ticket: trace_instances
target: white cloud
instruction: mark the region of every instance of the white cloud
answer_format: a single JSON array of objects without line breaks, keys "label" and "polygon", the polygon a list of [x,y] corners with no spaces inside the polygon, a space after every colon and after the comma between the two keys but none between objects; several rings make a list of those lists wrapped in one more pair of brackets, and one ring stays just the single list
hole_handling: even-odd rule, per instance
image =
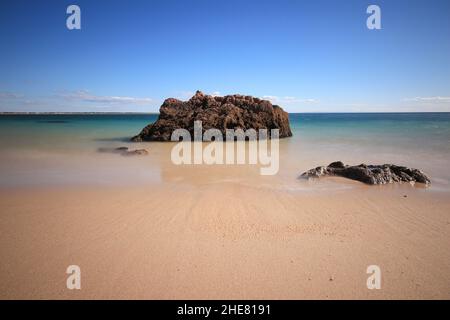
[{"label": "white cloud", "polygon": [[0,92],[0,99],[18,99],[23,97],[23,95],[10,92]]},{"label": "white cloud", "polygon": [[50,111],[54,112],[61,111],[92,111],[99,110],[111,112],[146,112],[155,111],[155,104],[158,104],[158,101],[145,97],[117,96],[106,96],[96,95],[86,90],[79,90],[77,91],[61,91],[50,95],[32,96],[21,95],[9,92],[0,92],[0,112],[11,111]]},{"label": "white cloud", "polygon": [[188,91],[179,91],[174,94],[173,97],[179,100],[183,100],[182,101],[190,99],[195,93],[196,92]]},{"label": "white cloud", "polygon": [[82,101],[87,102],[101,103],[110,104],[131,104],[146,105],[154,102],[154,100],[150,98],[143,98],[123,96],[100,96],[92,94],[86,90],[81,90],[77,91],[69,92],[59,94],[59,96],[65,99],[72,100]]},{"label": "white cloud", "polygon": [[434,97],[420,97],[408,98],[404,98],[403,101],[410,102],[432,103],[450,103],[450,97],[436,96],[432,96]]},{"label": "white cloud", "polygon": [[318,102],[318,100],[310,98],[299,98],[291,96],[287,96],[281,97],[269,95],[266,95],[262,97],[262,98],[270,101],[275,104],[283,105],[292,104],[314,104]]},{"label": "white cloud", "polygon": [[[305,98],[299,98],[292,96],[286,96],[282,97],[270,95],[262,96],[262,99],[269,100],[271,103],[276,104],[283,106],[283,105],[296,104],[315,104],[319,102],[317,99]],[[176,92],[175,97],[180,100],[188,100],[196,93],[192,91],[181,91],[177,93]],[[216,91],[211,92],[204,92],[205,94],[213,96],[223,96],[222,92]]]},{"label": "white cloud", "polygon": [[[176,98],[183,101],[188,100],[195,95],[195,92],[193,91],[180,91],[175,94],[175,98]],[[204,93],[208,95],[210,95],[214,97],[218,96],[222,96],[221,92],[217,91],[210,92],[206,92],[202,91]]]}]

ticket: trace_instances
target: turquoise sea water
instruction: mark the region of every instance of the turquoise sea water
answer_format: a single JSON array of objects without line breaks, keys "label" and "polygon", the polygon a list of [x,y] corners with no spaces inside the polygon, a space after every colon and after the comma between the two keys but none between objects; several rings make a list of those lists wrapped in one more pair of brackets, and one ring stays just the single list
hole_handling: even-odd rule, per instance
[{"label": "turquoise sea water", "polygon": [[[340,142],[341,139],[362,143],[369,141],[388,144],[393,141],[423,143],[421,147],[450,149],[450,113],[355,113],[309,114],[290,114],[290,123],[295,139],[301,136]],[[125,140],[139,132],[141,128],[157,119],[157,115],[141,114],[79,114],[75,115],[0,115],[0,141],[2,148],[8,145],[14,146],[18,144],[32,145],[38,143],[48,143],[44,139],[54,140],[69,138],[74,141],[110,139]]]},{"label": "turquoise sea water", "polygon": [[[338,142],[341,139],[354,141],[356,143],[373,143],[375,147],[377,143],[384,144],[412,143],[416,144],[419,149],[424,148],[437,148],[441,150],[450,150],[450,113],[356,113],[354,114],[292,114],[290,117],[292,126],[295,132],[300,135],[313,136],[320,139],[327,139]],[[401,149],[401,144],[397,145]],[[421,144],[420,148],[417,144]]]},{"label": "turquoise sea water", "polygon": [[[438,187],[447,188],[450,184],[450,174],[448,168],[450,160],[450,113],[340,113],[336,114],[290,114],[290,122],[294,136],[280,141],[280,176],[288,179],[302,171],[314,166],[327,164],[338,159],[351,164],[362,163],[397,163],[420,168],[430,174]],[[100,171],[96,150],[100,147],[134,146],[129,141],[130,137],[138,133],[146,125],[156,120],[158,115],[140,114],[79,114],[75,115],[0,115],[0,165],[1,185],[34,183],[53,180],[55,171],[69,175],[83,170],[88,177],[91,172]],[[170,157],[170,149],[160,147],[161,143],[148,143],[143,145],[158,152],[159,158]],[[112,162],[109,171],[117,173],[120,163]],[[161,167],[161,163],[155,161],[147,166]],[[78,181],[83,180],[83,174],[78,174]],[[108,161],[103,158],[105,167],[108,167]]]}]

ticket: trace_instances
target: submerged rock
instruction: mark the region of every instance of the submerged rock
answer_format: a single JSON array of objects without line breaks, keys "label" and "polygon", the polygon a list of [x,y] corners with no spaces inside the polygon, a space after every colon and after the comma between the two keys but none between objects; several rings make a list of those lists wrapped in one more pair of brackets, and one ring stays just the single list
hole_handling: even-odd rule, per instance
[{"label": "submerged rock", "polygon": [[360,181],[364,183],[373,185],[393,183],[397,182],[422,183],[427,185],[431,183],[430,179],[420,170],[391,164],[375,165],[370,165],[362,164],[355,166],[344,165],[341,161],[331,163],[327,166],[322,166],[311,169],[303,173],[300,177],[309,178],[316,178],[324,176],[339,176],[354,180]]},{"label": "submerged rock", "polygon": [[184,102],[173,98],[166,99],[160,108],[160,115],[156,122],[145,127],[139,134],[132,138],[132,141],[170,141],[172,132],[177,129],[185,129],[189,131],[192,137],[194,137],[194,121],[202,120],[202,130],[219,129],[225,137],[225,129],[254,129],[258,132],[259,129],[268,129],[268,135],[270,135],[270,129],[279,129],[279,138],[292,136],[287,112],[277,105],[272,105],[269,101],[249,96],[237,95],[231,95],[222,97],[216,96],[206,95],[198,90],[195,95],[188,101]]},{"label": "submerged rock", "polygon": [[128,152],[129,147],[119,147],[117,148],[98,148],[97,151],[101,153],[116,153],[120,154],[126,152]]},{"label": "submerged rock", "polygon": [[127,147],[120,147],[116,148],[98,148],[98,152],[103,153],[112,153],[119,154],[123,156],[145,155],[148,155],[148,151],[144,149],[129,150],[129,148]]},{"label": "submerged rock", "polygon": [[144,155],[148,155],[148,151],[144,149],[135,149],[137,150],[128,151],[121,154],[124,156],[135,156]]}]

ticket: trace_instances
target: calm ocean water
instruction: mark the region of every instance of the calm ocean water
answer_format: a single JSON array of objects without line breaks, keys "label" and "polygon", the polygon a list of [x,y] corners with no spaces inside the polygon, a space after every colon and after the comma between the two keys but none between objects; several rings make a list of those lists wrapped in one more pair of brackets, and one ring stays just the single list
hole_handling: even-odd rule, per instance
[{"label": "calm ocean water", "polygon": [[[450,113],[340,113],[336,114],[289,114],[294,137],[282,140],[280,144],[280,176],[289,179],[302,171],[314,166],[327,164],[332,161],[341,160],[351,164],[363,163],[397,163],[420,168],[430,174],[438,187],[444,189],[450,186],[450,174],[448,168],[450,161]],[[23,185],[30,181],[37,183],[42,179],[50,181],[49,174],[54,177],[53,173],[85,171],[88,177],[90,170],[75,160],[84,155],[84,161],[95,154],[98,147],[133,146],[128,140],[146,125],[156,120],[158,115],[141,114],[87,115],[0,115],[1,176],[3,185],[18,182]],[[158,150],[160,157],[164,152],[158,144],[147,143],[148,148]],[[118,163],[114,163],[109,172],[116,171]],[[153,166],[162,166],[157,162],[153,162]]]}]

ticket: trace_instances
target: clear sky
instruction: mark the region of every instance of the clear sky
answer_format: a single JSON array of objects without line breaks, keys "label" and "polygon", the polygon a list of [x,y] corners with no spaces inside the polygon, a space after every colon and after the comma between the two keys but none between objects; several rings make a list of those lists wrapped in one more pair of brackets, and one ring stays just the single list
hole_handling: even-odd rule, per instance
[{"label": "clear sky", "polygon": [[[388,0],[273,1],[257,0],[153,0],[143,1],[57,0],[51,1],[1,0],[0,8],[0,111],[129,111],[144,112],[157,111],[162,101],[168,97],[188,98],[196,89],[213,94],[247,94],[270,99],[290,112],[405,111],[450,111],[450,0]],[[81,9],[81,30],[67,30],[67,6],[76,3]],[[366,9],[371,3],[381,7],[381,30],[368,30]]]}]

